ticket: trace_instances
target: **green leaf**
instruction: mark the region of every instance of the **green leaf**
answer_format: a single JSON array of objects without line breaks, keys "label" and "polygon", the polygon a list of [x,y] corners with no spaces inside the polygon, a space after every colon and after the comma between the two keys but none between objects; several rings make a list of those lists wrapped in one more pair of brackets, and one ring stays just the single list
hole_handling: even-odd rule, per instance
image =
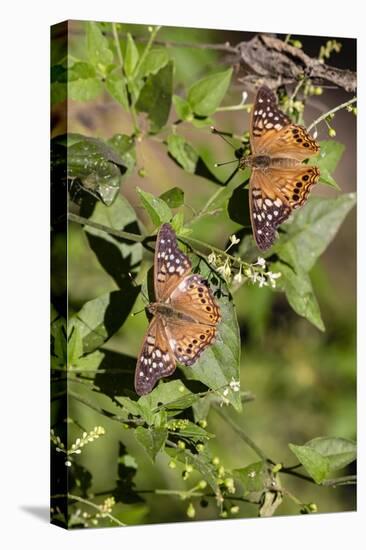
[{"label": "green leaf", "polygon": [[68,349],[67,348],[67,329],[66,320],[61,317],[57,317],[51,324],[51,351],[52,355],[58,359],[57,364],[60,366],[66,366],[67,362]]},{"label": "green leaf", "polygon": [[356,201],[356,196],[354,192],[347,194],[343,194],[335,198],[326,198],[314,197],[310,198],[306,205],[297,212],[291,224],[285,224],[283,227],[286,231],[274,249],[281,259],[293,265],[294,260],[303,270],[308,271],[312,268],[319,256],[323,253],[335,236],[346,216],[354,206]]},{"label": "green leaf", "polygon": [[97,371],[100,365],[104,358],[104,354],[98,350],[83,356],[78,359],[73,366],[77,368],[77,369],[81,369],[86,371],[90,371],[91,375],[93,371]]},{"label": "green leaf", "polygon": [[278,284],[285,292],[289,303],[296,313],[306,318],[318,328],[324,331],[324,326],[308,273],[318,258],[325,250],[333,239],[346,216],[355,204],[355,193],[341,195],[336,198],[328,199],[316,197],[311,198],[305,206],[297,212],[292,222],[283,226],[284,232],[278,242],[272,249],[279,257],[280,261],[271,265],[271,270],[282,272],[282,277],[278,280]]},{"label": "green leaf", "polygon": [[192,120],[193,116],[192,110],[190,105],[187,100],[176,95],[173,95],[173,103],[178,117],[182,120]]},{"label": "green leaf", "polygon": [[87,45],[88,61],[98,69],[102,69],[113,62],[113,53],[109,47],[107,38],[103,35],[97,22],[86,22],[86,35]]},{"label": "green leaf", "polygon": [[[86,302],[78,313],[73,316],[70,321],[71,325],[75,323],[79,328],[81,336],[83,340],[83,353],[89,353],[100,347],[105,342],[121,327],[131,307],[126,307],[126,292],[121,290],[103,294],[97,298]],[[129,296],[127,301],[131,302]]]},{"label": "green leaf", "polygon": [[155,459],[158,452],[164,447],[167,437],[168,433],[167,429],[163,428],[144,428],[140,426],[135,429],[134,434],[136,439],[143,447],[153,462]]},{"label": "green leaf", "polygon": [[51,68],[51,103],[54,104],[60,101],[63,101],[68,98],[77,101],[88,101],[93,99],[101,93],[103,88],[100,77],[98,77],[94,67],[90,64],[85,62],[77,62],[70,66],[56,65]]},{"label": "green leaf", "polygon": [[[183,438],[188,438],[196,442],[204,441],[204,442],[216,436],[213,434],[209,433],[204,429],[190,421],[183,421],[172,419],[168,421],[168,429],[176,432],[176,435],[180,434]],[[176,426],[180,421],[183,425],[179,427]]]},{"label": "green leaf", "polygon": [[136,110],[147,113],[150,120],[150,133],[156,133],[168,122],[172,99],[173,77],[173,63],[171,60],[155,74],[149,75],[140,93],[139,98],[136,104]]},{"label": "green leaf", "polygon": [[320,170],[320,182],[339,189],[338,185],[331,174],[333,173],[342,157],[345,149],[345,145],[333,140],[319,141],[320,149],[319,155],[314,158],[312,158],[310,164],[318,166]]},{"label": "green leaf", "polygon": [[217,481],[218,475],[215,467],[212,463],[210,455],[206,452],[202,452],[198,454],[194,454],[187,450],[180,456],[175,457],[185,463],[191,464],[202,476],[204,480],[208,483],[213,490],[216,496],[221,498],[221,493],[220,488]]},{"label": "green leaf", "polygon": [[[138,290],[131,282],[131,275],[137,274],[141,263],[143,251],[141,243],[125,240],[85,224],[84,228],[91,248],[96,255],[98,260],[107,273],[112,277],[119,288],[123,288],[126,295],[125,305],[132,306]],[[130,233],[140,234],[137,222],[136,214],[134,210],[123,196],[119,195],[111,206],[108,207],[99,202],[95,206],[91,215],[87,216],[90,220],[96,223],[107,226],[113,229],[122,230],[128,228]],[[82,207],[81,215],[87,214]]]},{"label": "green leaf", "polygon": [[159,198],[165,202],[170,208],[177,208],[183,205],[184,203],[184,192],[181,188],[177,187],[175,187],[170,189],[162,194],[161,194]]},{"label": "green leaf", "polygon": [[234,380],[240,381],[240,353],[241,349],[239,329],[235,309],[232,298],[226,284],[217,275],[206,263],[199,261],[197,272],[207,279],[221,310],[221,320],[218,326],[218,331],[216,340],[214,344],[208,347],[195,363],[193,367],[184,367],[184,373],[187,378],[200,381],[208,387],[217,391],[219,395],[226,399],[239,411],[241,410],[240,392],[232,389],[229,384]]},{"label": "green leaf", "polygon": [[124,159],[119,156],[113,147],[99,139],[81,136],[74,141],[67,151],[67,175],[69,179],[76,179],[80,181],[84,189],[103,201],[107,205],[112,204],[118,194],[122,176],[127,170]]},{"label": "green leaf", "polygon": [[200,80],[191,86],[188,92],[188,102],[195,114],[203,116],[208,116],[214,113],[219,106],[228,89],[232,74],[232,69],[231,69],[211,75]]},{"label": "green leaf", "polygon": [[330,470],[330,463],[329,459],[325,456],[323,456],[315,450],[310,447],[306,445],[302,446],[298,446],[290,443],[289,446],[290,450],[294,453],[297,458],[317,484],[321,484],[326,478]]},{"label": "green leaf", "polygon": [[127,35],[127,41],[124,59],[124,70],[127,77],[131,77],[135,69],[139,59],[139,53],[133,38],[129,32]]},{"label": "green leaf", "polygon": [[305,318],[320,330],[323,331],[325,330],[318,303],[314,293],[311,281],[307,272],[299,268],[297,271],[285,263],[277,262],[270,265],[273,272],[281,272],[281,277],[277,281],[277,287],[281,288],[285,293],[288,301],[290,305],[297,314]]},{"label": "green leaf", "polygon": [[83,343],[81,331],[78,325],[76,324],[72,326],[68,339],[68,348],[67,352],[68,358],[68,366],[75,366],[78,360],[83,354]]},{"label": "green leaf", "polygon": [[354,461],[357,457],[357,447],[355,442],[344,438],[336,437],[320,437],[313,439],[306,443],[306,447],[311,448],[322,456],[327,458],[329,462],[329,470],[338,470],[343,468]]},{"label": "green leaf", "polygon": [[109,139],[107,143],[112,146],[115,151],[116,151],[123,161],[127,169],[126,176],[131,174],[136,163],[135,147],[135,143],[134,138],[128,135],[124,134],[116,134],[111,138]]},{"label": "green leaf", "polygon": [[126,84],[124,80],[121,75],[120,75],[115,72],[108,74],[105,81],[105,85],[107,90],[114,99],[119,103],[127,110],[129,109],[129,105],[126,87]]},{"label": "green leaf", "polygon": [[137,75],[138,78],[146,77],[150,74],[155,74],[169,62],[169,54],[166,48],[152,48],[148,53],[142,62],[138,70]]},{"label": "green leaf", "polygon": [[185,386],[181,381],[177,380],[172,381],[168,382],[161,381],[150,393],[139,398],[138,402],[140,406],[147,407],[151,412],[158,407],[165,407],[173,409],[177,409],[177,401],[181,401],[182,408],[186,408],[184,399],[193,395]]},{"label": "green leaf", "polygon": [[190,173],[194,173],[196,168],[197,163],[199,156],[193,147],[188,143],[184,137],[176,134],[171,134],[167,139],[168,151],[170,156],[174,158],[183,169]]},{"label": "green leaf", "polygon": [[172,213],[168,205],[164,201],[148,192],[146,192],[137,187],[136,186],[136,190],[140,198],[142,204],[145,209],[149,215],[155,227],[159,226],[163,223],[170,221],[172,217]]}]

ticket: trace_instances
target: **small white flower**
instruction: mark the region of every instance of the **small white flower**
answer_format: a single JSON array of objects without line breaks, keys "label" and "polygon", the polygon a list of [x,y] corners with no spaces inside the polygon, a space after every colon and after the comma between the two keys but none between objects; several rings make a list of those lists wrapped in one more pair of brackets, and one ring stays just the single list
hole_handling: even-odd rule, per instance
[{"label": "small white flower", "polygon": [[208,263],[211,264],[215,264],[216,262],[216,256],[214,252],[212,252],[208,257]]},{"label": "small white flower", "polygon": [[226,397],[227,396],[229,392],[229,388],[225,388],[223,392],[224,397]]},{"label": "small white flower", "polygon": [[258,274],[258,279],[257,277],[259,288],[262,288],[264,286],[268,286],[268,283],[266,279],[263,275]]},{"label": "small white flower", "polygon": [[230,238],[231,244],[234,245],[239,243],[240,241],[241,240],[234,235],[231,235]]},{"label": "small white flower", "polygon": [[280,276],[281,278],[281,273],[279,272],[273,273],[269,271],[267,274],[268,278],[269,281],[273,289],[274,288],[276,287],[276,281]]},{"label": "small white flower", "polygon": [[259,266],[264,268],[266,264],[266,262],[264,258],[260,257],[258,257],[256,265],[260,265]]},{"label": "small white flower", "polygon": [[235,380],[233,377],[229,384],[230,388],[235,392],[241,391],[240,390],[240,382]]},{"label": "small white flower", "polygon": [[240,284],[242,281],[243,277],[241,271],[240,271],[234,276],[233,280],[235,280],[233,281]]}]

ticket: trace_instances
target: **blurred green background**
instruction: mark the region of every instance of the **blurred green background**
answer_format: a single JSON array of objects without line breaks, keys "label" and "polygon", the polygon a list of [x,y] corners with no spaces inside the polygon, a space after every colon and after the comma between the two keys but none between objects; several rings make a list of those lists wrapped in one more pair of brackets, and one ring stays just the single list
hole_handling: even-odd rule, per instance
[{"label": "blurred green background", "polygon": [[[265,288],[244,286],[234,295],[242,339],[241,386],[255,395],[255,400],[246,404],[238,421],[257,444],[274,460],[290,465],[297,461],[288,448],[288,443],[302,444],[315,437],[328,435],[356,439],[356,369],[355,346],[356,312],[356,255],[355,211],[351,212],[331,245],[311,273],[312,280],[327,331],[322,333],[292,311],[283,295]],[[159,456],[154,466],[128,430],[80,405],[77,414],[80,424],[89,429],[102,424],[106,429],[107,435],[85,448],[79,462],[93,473],[93,493],[106,493],[115,486],[118,445],[121,440],[140,466],[135,480],[139,489],[177,489],[191,486],[193,481],[184,482],[179,471],[168,469],[166,457]],[[137,146],[137,170],[124,181],[121,192],[129,201],[147,230],[152,229],[141,207],[135,189],[136,185],[157,195],[174,186],[183,187],[188,205],[198,209],[216,189],[212,182],[186,173],[168,158],[160,143],[151,138],[144,138]],[[224,68],[225,54],[202,47],[178,46],[179,42],[196,44],[230,42],[234,44],[250,38],[252,34],[227,31],[175,28],[162,28],[158,35],[158,41],[175,43],[169,49],[176,62],[175,90],[177,94],[201,77]],[[114,282],[99,265],[80,226],[70,223],[69,228],[69,312],[78,310],[85,301],[117,288]],[[85,103],[69,102],[67,131],[107,139],[116,133],[132,133],[130,117],[107,94],[97,100]],[[285,475],[286,487],[305,502],[316,502],[320,513],[355,510],[356,502],[354,487],[324,488]],[[209,444],[226,468],[239,468],[257,460],[255,456],[213,410],[210,414],[207,430],[217,435]],[[152,523],[170,521],[185,521],[187,504],[177,498],[146,494],[146,505],[118,505],[129,523]],[[356,119],[341,110],[334,121],[338,140],[346,145],[346,151],[334,177],[344,193],[356,189]],[[214,168],[214,163],[233,159],[233,151],[207,128],[197,129],[184,122],[178,129],[197,149],[213,171],[221,170],[220,177],[230,173],[231,167]],[[144,313],[130,318],[106,345],[106,349],[134,356],[138,353],[147,324]],[[240,227],[221,214],[196,223],[193,236],[223,248],[227,238]],[[330,89],[310,99],[305,111],[305,123],[309,123],[323,112],[349,98],[344,91]],[[215,117],[216,127],[239,135],[248,130],[248,115],[243,111],[218,113]],[[343,46],[341,53],[333,56],[329,62],[336,66],[355,69],[355,40],[339,39]],[[70,54],[83,58],[85,39],[82,22],[71,22],[70,27]],[[301,39],[306,54],[315,55],[326,38],[296,37]],[[223,104],[232,105],[240,102],[242,89],[234,80]],[[120,30],[142,38],[148,35],[147,26],[122,25]],[[217,518],[215,505],[211,504],[206,508],[197,507],[197,519]],[[298,513],[298,508],[286,498],[275,515]],[[256,507],[242,503],[238,517],[254,517],[258,513]],[[147,251],[137,281],[143,282],[147,270],[151,265],[152,257]],[[66,131],[55,109],[53,136]],[[325,196],[336,195],[333,189],[318,185],[313,193]],[[146,304],[139,297],[133,311],[141,310]],[[319,140],[328,137],[324,125],[319,128]],[[138,170],[144,168],[145,176],[140,178]],[[355,472],[352,464],[345,473]],[[171,112],[170,123],[177,119]],[[184,214],[191,216],[188,207]]]}]

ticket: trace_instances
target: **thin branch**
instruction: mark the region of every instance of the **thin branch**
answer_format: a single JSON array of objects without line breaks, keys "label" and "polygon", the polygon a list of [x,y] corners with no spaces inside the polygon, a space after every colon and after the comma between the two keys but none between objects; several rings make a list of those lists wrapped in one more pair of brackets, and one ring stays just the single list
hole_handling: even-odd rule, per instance
[{"label": "thin branch", "polygon": [[327,486],[334,487],[344,485],[355,485],[357,482],[357,476],[355,475],[348,475],[350,476],[345,476],[333,479],[326,480],[322,482],[322,486]]},{"label": "thin branch", "polygon": [[69,212],[68,217],[69,220],[83,225],[87,225],[94,228],[108,233],[117,237],[121,238],[135,242],[142,242],[146,239],[141,235],[134,234],[123,231],[117,230],[112,228],[92,221],[86,218]]},{"label": "thin branch", "polygon": [[324,120],[330,115],[340,110],[349,106],[357,101],[357,97],[354,97],[354,98],[335,107],[322,115],[310,124],[308,128],[307,129],[308,132],[317,125]]},{"label": "thin branch", "polygon": [[214,410],[224,419],[241,438],[263,461],[268,462],[276,464],[268,458],[265,454],[256,444],[245,432],[245,431],[234,422],[229,415],[226,414],[221,407],[214,406]]},{"label": "thin branch", "polygon": [[101,506],[83,498],[73,494],[68,493],[70,494],[59,494],[51,496],[51,499],[69,498],[70,499],[75,500],[79,502],[89,506],[93,508],[103,515],[103,516],[107,517],[113,522],[120,526],[126,526],[128,525],[121,522],[121,521],[110,513],[102,511]]},{"label": "thin branch", "polygon": [[96,406],[92,402],[85,398],[74,392],[69,390],[68,395],[91,409],[107,418],[123,424],[140,425],[146,423],[142,420],[140,421],[138,420],[130,420],[110,412]]}]

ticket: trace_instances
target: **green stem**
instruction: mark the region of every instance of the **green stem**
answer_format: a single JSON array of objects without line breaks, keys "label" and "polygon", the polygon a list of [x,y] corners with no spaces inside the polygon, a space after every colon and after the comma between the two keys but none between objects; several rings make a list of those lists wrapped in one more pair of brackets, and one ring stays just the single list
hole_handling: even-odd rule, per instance
[{"label": "green stem", "polygon": [[[247,267],[251,265],[246,262],[242,261],[239,257],[233,256],[218,248],[212,245],[191,237],[189,236],[185,236],[183,237],[179,237],[179,241],[180,240],[184,242],[186,240],[210,250],[216,252],[221,255],[225,256],[232,261],[240,265]],[[189,242],[188,245],[189,247]]]},{"label": "green stem", "polygon": [[89,506],[93,508],[104,515],[106,517],[107,517],[113,522],[120,526],[126,526],[128,525],[121,522],[121,521],[110,513],[106,512],[102,512],[100,505],[96,504],[77,495],[72,494],[68,493],[69,494],[59,494],[51,496],[52,499],[68,498],[79,502]]},{"label": "green stem", "polygon": [[348,475],[350,476],[345,476],[333,479],[326,480],[322,482],[322,486],[326,486],[335,487],[341,485],[352,485],[357,483],[357,476],[355,475]]},{"label": "green stem", "polygon": [[142,242],[146,239],[142,235],[138,235],[118,230],[109,227],[92,221],[87,218],[71,213],[67,214],[69,220],[80,224],[87,225],[96,229],[106,232],[110,234],[130,241],[137,242]]},{"label": "green stem", "polygon": [[161,27],[162,26],[158,26],[154,27],[150,34],[150,36],[145,48],[133,72],[133,76],[135,77],[137,75],[140,68],[150,50],[155,38]]},{"label": "green stem", "polygon": [[227,106],[219,107],[216,110],[216,112],[235,111],[243,110],[247,110],[249,112],[252,107],[252,104],[247,104],[239,103],[241,104]]},{"label": "green stem", "polygon": [[322,115],[310,124],[307,130],[309,132],[316,126],[330,115],[342,109],[343,109],[357,101],[357,97],[354,97],[354,98],[335,107]]},{"label": "green stem", "polygon": [[96,406],[91,402],[87,399],[74,392],[69,390],[68,395],[91,409],[107,418],[123,424],[127,424],[138,425],[144,424],[144,421],[132,420],[127,419],[115,414],[100,408]]},{"label": "green stem", "polygon": [[117,26],[116,23],[112,23],[112,31],[115,43],[119,64],[122,71],[123,76],[124,76],[123,71],[123,58],[120,44],[118,36]]},{"label": "green stem", "polygon": [[[123,60],[121,48],[118,36],[118,32],[117,30],[116,23],[112,23],[112,31],[115,43],[118,58],[122,75],[122,82],[125,83],[125,76],[123,66]],[[133,105],[130,105],[129,108],[133,124],[135,134],[139,132],[139,130],[136,111]],[[127,96],[127,91],[126,94]]]}]

